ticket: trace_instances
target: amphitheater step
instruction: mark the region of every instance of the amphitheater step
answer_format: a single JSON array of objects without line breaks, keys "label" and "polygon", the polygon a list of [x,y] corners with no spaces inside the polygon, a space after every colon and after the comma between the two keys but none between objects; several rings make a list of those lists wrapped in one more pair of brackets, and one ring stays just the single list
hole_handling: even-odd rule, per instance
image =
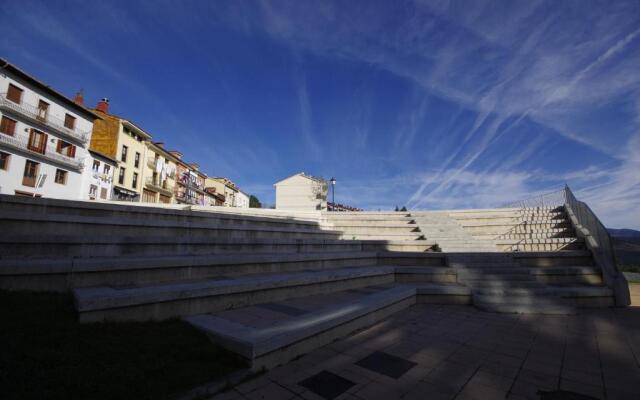
[{"label": "amphitheater step", "polygon": [[453,285],[417,285],[391,284],[365,287],[333,293],[332,296],[309,296],[283,302],[260,304],[245,308],[187,317],[186,320],[206,333],[216,343],[240,355],[251,363],[252,369],[268,368],[284,363],[296,357],[354,332],[372,325],[418,302],[429,302],[457,304],[468,302],[469,292],[465,288]]},{"label": "amphitheater step", "polygon": [[197,221],[184,221],[179,219],[165,220],[150,220],[147,216],[143,219],[135,218],[135,214],[115,217],[54,214],[25,213],[0,211],[0,219],[2,223],[2,228],[17,235],[27,235],[37,231],[39,235],[53,234],[58,235],[85,235],[91,237],[103,235],[105,231],[114,236],[152,236],[163,235],[197,237],[213,239],[246,239],[250,238],[267,239],[281,238],[286,239],[337,239],[341,232],[326,229],[322,230],[318,225],[278,222],[278,223],[253,220],[239,220],[226,217],[222,219],[213,217],[201,219]]},{"label": "amphitheater step", "polygon": [[82,235],[20,235],[0,234],[0,253],[5,257],[44,257],[48,258],[63,257],[100,257],[122,255],[136,256],[155,255],[195,255],[217,253],[261,253],[272,252],[277,253],[363,251],[378,251],[382,250],[401,251],[433,251],[438,249],[435,243],[429,241],[357,240],[283,239],[217,239],[164,236],[116,236],[104,235],[93,237]]},{"label": "amphitheater step", "polygon": [[577,307],[604,307],[613,306],[614,302],[612,292],[609,288],[593,286],[570,286],[568,287],[561,287],[527,288],[473,290],[473,302],[478,308],[489,311],[511,313],[569,314],[575,312]]},{"label": "amphitheater step", "polygon": [[418,233],[413,233],[409,232],[405,233],[355,233],[345,232],[338,238],[345,240],[377,240],[404,241],[421,240],[425,240],[424,234]]},{"label": "amphitheater step", "polygon": [[[218,276],[235,276],[247,274],[278,272],[293,272],[303,270],[332,269],[349,266],[363,266],[375,264],[378,260],[375,252],[323,252],[319,253],[274,253],[218,254],[162,256],[63,258],[46,258],[38,259],[28,258],[0,259],[0,289],[20,290],[65,291],[76,287],[138,285],[152,283],[212,278]],[[424,265],[444,266],[444,257],[440,255]]]}]

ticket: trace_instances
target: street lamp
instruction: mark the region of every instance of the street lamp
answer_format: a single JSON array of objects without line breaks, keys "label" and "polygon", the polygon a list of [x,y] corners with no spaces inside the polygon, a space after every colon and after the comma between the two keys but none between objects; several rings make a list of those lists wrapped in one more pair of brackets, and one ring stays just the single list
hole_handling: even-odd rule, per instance
[{"label": "street lamp", "polygon": [[333,210],[334,212],[336,207],[335,200],[335,188],[336,180],[333,176],[330,180],[330,182],[332,186],[332,198]]}]

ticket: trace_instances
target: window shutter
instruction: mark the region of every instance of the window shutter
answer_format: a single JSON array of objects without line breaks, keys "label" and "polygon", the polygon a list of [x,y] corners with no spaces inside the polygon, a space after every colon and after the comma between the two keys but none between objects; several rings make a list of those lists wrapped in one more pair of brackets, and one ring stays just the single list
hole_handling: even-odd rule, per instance
[{"label": "window shutter", "polygon": [[41,149],[41,153],[44,154],[46,150],[48,135],[43,133],[41,137],[41,146],[40,144]]},{"label": "window shutter", "polygon": [[76,147],[75,145],[71,145],[70,154],[68,155],[72,158],[76,157],[75,156],[76,151]]}]

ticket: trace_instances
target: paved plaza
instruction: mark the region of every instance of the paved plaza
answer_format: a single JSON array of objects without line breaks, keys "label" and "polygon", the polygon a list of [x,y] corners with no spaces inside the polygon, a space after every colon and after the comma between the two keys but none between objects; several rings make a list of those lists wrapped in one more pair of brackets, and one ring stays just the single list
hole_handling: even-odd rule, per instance
[{"label": "paved plaza", "polygon": [[416,305],[350,337],[332,343],[214,397],[214,399],[432,399],[640,399],[640,308],[585,310],[576,315],[562,316],[501,314],[483,312],[469,306]]}]

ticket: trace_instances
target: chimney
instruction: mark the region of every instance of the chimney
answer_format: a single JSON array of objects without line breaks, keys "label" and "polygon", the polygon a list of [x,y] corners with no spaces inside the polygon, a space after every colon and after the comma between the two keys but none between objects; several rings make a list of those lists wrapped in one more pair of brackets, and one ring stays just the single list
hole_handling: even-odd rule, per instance
[{"label": "chimney", "polygon": [[97,104],[96,108],[97,110],[106,114],[108,113],[109,102],[108,98],[102,98]]},{"label": "chimney", "polygon": [[174,150],[168,152],[176,158],[180,160],[182,157],[182,153],[178,151]]},{"label": "chimney", "polygon": [[77,92],[75,98],[74,97],[74,102],[79,105],[84,106],[84,100],[82,88],[81,90]]},{"label": "chimney", "polygon": [[189,166],[192,170],[196,170],[196,172],[199,168],[199,164],[197,163],[190,163]]},{"label": "chimney", "polygon": [[157,145],[156,146],[162,149],[164,149],[164,143],[162,142],[157,142],[153,144]]}]

